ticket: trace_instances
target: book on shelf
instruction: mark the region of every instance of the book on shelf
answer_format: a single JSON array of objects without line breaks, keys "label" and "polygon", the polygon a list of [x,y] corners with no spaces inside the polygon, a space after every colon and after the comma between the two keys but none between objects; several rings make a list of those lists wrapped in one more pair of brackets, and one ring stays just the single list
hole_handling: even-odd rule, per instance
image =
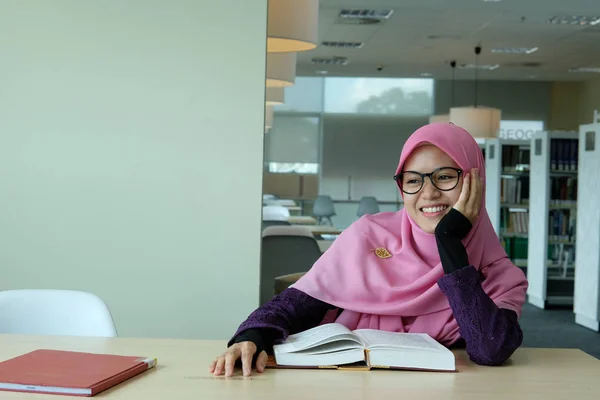
[{"label": "book on shelf", "polygon": [[576,216],[574,211],[573,213],[568,209],[564,210],[550,210],[549,227],[548,231],[550,240],[568,242],[574,241],[576,236]]},{"label": "book on shelf", "polygon": [[526,211],[517,211],[503,210],[501,217],[501,228],[504,235],[525,235],[528,233],[529,221],[529,213]]},{"label": "book on shelf", "polygon": [[510,259],[515,263],[519,262],[519,264],[527,264],[522,260],[527,260],[528,256],[528,241],[527,237],[516,237],[506,236],[502,238],[502,243],[507,254]]},{"label": "book on shelf", "polygon": [[507,173],[516,172],[522,172],[529,171],[530,165],[530,147],[527,145],[504,145],[502,148],[502,171]]},{"label": "book on shelf", "polygon": [[565,171],[576,171],[578,162],[578,141],[577,137],[572,139],[551,139],[550,148],[550,165],[552,170]]},{"label": "book on shelf", "polygon": [[273,368],[313,368],[366,370],[375,369],[397,369],[439,371],[456,371],[455,358],[453,353],[428,335],[423,333],[401,333],[367,329],[350,330],[343,325],[336,323],[326,324],[289,336],[285,342],[273,346],[274,354],[270,359],[267,366]]},{"label": "book on shelf", "polygon": [[516,204],[527,204],[529,201],[529,176],[517,176],[513,177],[501,177],[500,198],[501,203]]},{"label": "book on shelf", "polygon": [[577,201],[577,177],[551,177],[550,198],[550,204],[555,205],[575,205]]},{"label": "book on shelf", "polygon": [[56,350],[44,349],[39,349],[7,360],[0,363],[0,391],[25,392],[90,397],[119,384],[156,366],[157,360],[153,358]]}]

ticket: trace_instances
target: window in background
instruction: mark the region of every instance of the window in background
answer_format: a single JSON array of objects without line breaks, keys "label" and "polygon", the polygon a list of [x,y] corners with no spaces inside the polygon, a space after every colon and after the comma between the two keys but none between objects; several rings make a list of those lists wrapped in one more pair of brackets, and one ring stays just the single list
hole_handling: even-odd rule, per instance
[{"label": "window in background", "polygon": [[285,103],[274,107],[274,112],[305,112],[322,113],[323,109],[323,100],[324,78],[320,77],[296,77],[294,86],[286,87],[284,91],[285,95]]},{"label": "window in background", "polygon": [[317,174],[319,169],[320,121],[319,117],[307,117],[299,115],[279,115],[275,114],[272,128],[270,132],[265,135],[265,162],[268,166],[269,172],[286,173],[304,173]]},{"label": "window in background", "polygon": [[382,114],[409,116],[427,116],[433,113],[434,79],[425,79],[367,78],[357,78],[331,77],[325,79],[325,94],[324,109],[325,113]]},{"label": "window in background", "polygon": [[286,173],[309,174],[318,174],[318,163],[290,163],[272,162],[268,162],[268,171],[272,173]]},{"label": "window in background", "polygon": [[530,140],[533,134],[536,132],[544,130],[544,121],[534,120],[502,120],[500,123],[500,130],[498,136],[500,138],[518,140]]}]

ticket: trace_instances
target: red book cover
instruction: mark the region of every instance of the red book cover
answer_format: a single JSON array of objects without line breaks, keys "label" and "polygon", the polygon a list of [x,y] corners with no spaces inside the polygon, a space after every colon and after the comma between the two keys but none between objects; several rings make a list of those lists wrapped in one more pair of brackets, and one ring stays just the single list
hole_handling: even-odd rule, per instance
[{"label": "red book cover", "polygon": [[39,349],[5,361],[0,363],[0,390],[5,391],[30,392],[90,397],[127,380],[155,366],[157,361],[153,358],[55,350]]}]

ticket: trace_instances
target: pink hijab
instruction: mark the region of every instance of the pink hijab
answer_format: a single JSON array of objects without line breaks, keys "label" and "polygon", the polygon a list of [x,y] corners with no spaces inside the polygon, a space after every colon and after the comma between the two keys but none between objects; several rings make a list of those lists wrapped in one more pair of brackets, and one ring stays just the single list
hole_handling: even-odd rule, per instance
[{"label": "pink hijab", "polygon": [[[389,331],[427,333],[442,344],[449,345],[459,339],[459,331],[447,298],[437,285],[437,280],[444,275],[434,234],[424,233],[402,208],[399,212],[386,212],[362,217],[343,232],[307,273],[292,286],[315,298],[344,309],[336,321],[352,329],[369,328]],[[463,241],[471,264],[484,275],[483,289],[499,307],[513,310],[520,316],[526,293],[527,281],[522,271],[509,260],[491,224],[483,197],[481,211],[470,232]],[[408,156],[420,145],[433,144],[445,152],[465,171],[476,167],[485,176],[484,160],[481,151],[472,136],[463,129],[452,124],[429,124],[415,131],[404,145],[396,173],[400,172]],[[381,247],[387,249],[392,256],[388,258],[378,258],[373,250]]]}]

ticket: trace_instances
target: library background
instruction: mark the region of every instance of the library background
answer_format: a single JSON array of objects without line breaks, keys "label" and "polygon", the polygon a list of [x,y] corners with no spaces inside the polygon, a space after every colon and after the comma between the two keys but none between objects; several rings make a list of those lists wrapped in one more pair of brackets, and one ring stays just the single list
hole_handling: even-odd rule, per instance
[{"label": "library background", "polygon": [[[486,191],[486,207],[498,236],[508,255],[526,274],[529,280],[528,303],[542,309],[554,306],[573,307],[576,323],[598,331],[600,268],[600,213],[597,205],[600,189],[596,176],[600,167],[595,141],[600,129],[600,117],[597,111],[589,114],[588,122],[572,130],[547,130],[549,115],[543,109],[551,109],[550,100],[539,101],[545,96],[549,98],[553,89],[530,83],[517,84],[510,89],[512,96],[503,96],[500,87],[508,82],[480,82],[480,100],[485,104],[494,104],[497,108],[481,107],[495,114],[499,129],[492,135],[478,135],[477,128],[458,123],[474,135],[485,157],[487,182]],[[470,110],[460,104],[472,104],[466,92],[473,93],[470,81],[454,82],[420,79],[325,77],[297,77],[294,85],[285,89],[285,104],[274,106],[271,123],[265,137],[264,194],[295,200],[304,215],[315,215],[313,208],[317,198],[331,199],[330,222],[342,231],[360,216],[359,205],[367,198],[376,198],[378,211],[395,211],[403,206],[392,177],[404,141],[418,127],[433,121],[454,121],[452,116],[453,110]],[[525,103],[534,104],[527,113],[516,109]]]}]

